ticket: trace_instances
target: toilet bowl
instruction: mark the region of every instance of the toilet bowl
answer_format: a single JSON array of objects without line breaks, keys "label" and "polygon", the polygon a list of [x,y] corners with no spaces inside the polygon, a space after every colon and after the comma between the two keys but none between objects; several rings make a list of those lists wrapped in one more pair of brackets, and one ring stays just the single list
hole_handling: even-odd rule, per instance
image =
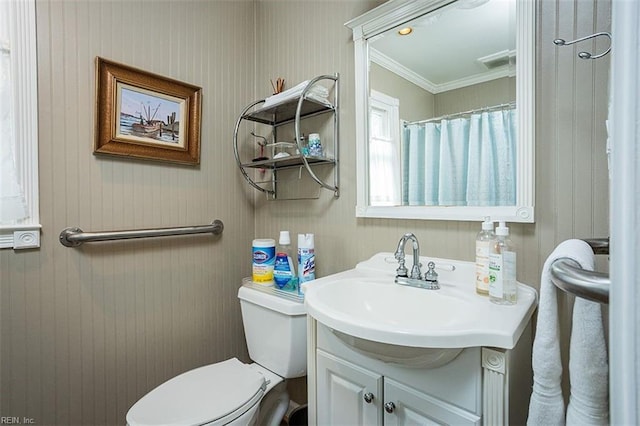
[{"label": "toilet bowl", "polygon": [[303,304],[254,288],[242,286],[238,293],[249,354],[254,363],[246,364],[235,358],[187,371],[165,382],[149,392],[134,404],[127,413],[126,420],[129,426],[174,425],[243,425],[278,426],[288,409],[289,403],[285,379],[306,376],[306,312]]}]

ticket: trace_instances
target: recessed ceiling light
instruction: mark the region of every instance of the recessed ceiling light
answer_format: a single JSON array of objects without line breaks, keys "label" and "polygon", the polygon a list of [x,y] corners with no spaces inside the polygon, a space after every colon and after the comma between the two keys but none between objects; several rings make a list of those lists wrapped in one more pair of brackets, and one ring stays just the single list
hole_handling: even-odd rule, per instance
[{"label": "recessed ceiling light", "polygon": [[406,27],[401,29],[398,31],[398,34],[403,35],[407,35],[409,34],[414,30],[410,27]]}]

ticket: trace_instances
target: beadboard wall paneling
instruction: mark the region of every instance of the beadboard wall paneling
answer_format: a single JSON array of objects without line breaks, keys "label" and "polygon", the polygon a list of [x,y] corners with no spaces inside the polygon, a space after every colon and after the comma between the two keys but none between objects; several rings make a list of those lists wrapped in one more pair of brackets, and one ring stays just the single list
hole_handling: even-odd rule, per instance
[{"label": "beadboard wall paneling", "polygon": [[[254,2],[162,1],[37,1],[39,79],[40,177],[42,244],[41,250],[0,251],[1,345],[1,415],[33,418],[36,424],[59,425],[124,424],[126,411],[138,398],[163,381],[190,368],[236,356],[248,362],[236,292],[242,278],[250,273],[249,249],[253,237],[254,215],[244,184],[234,164],[231,135],[236,113],[253,94],[254,64]],[[201,165],[193,167],[93,155],[96,55],[203,87]],[[224,222],[224,233],[220,238],[204,235],[86,244],[79,248],[64,248],[58,241],[58,232],[71,225],[92,231],[207,224],[217,218]]]},{"label": "beadboard wall paneling", "polygon": [[[609,200],[605,121],[607,116],[609,55],[597,60],[582,60],[576,57],[579,51],[603,52],[608,46],[608,40],[598,40],[569,47],[555,47],[552,39],[559,38],[570,40],[600,31],[610,31],[611,1],[568,1],[547,2],[543,1],[539,3],[538,43],[540,47],[537,56],[539,72],[538,85],[536,154],[537,158],[536,178],[537,192],[536,209],[539,237],[540,262],[544,262],[545,258],[559,242],[570,238],[609,236]],[[568,352],[573,298],[564,294],[559,298],[561,324],[561,348],[566,361]],[[566,365],[563,371],[563,385],[565,397],[569,394],[568,369]],[[606,257],[600,255],[597,259],[598,270],[608,269]]]}]

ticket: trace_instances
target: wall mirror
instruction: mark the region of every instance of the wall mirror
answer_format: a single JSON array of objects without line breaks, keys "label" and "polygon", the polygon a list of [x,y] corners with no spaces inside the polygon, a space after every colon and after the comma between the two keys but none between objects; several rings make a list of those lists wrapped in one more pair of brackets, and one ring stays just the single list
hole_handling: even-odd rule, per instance
[{"label": "wall mirror", "polygon": [[355,51],[357,178],[356,217],[449,220],[481,220],[484,216],[511,222],[534,222],[534,0],[392,0],[344,24],[352,29]]}]

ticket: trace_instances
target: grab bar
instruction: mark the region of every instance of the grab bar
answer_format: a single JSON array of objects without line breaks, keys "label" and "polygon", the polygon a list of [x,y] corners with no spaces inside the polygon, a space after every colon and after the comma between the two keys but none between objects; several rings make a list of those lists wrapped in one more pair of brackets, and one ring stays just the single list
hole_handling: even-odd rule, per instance
[{"label": "grab bar", "polygon": [[140,238],[169,236],[208,233],[218,235],[222,233],[224,228],[222,221],[217,219],[208,225],[163,228],[119,231],[83,232],[80,228],[74,227],[66,228],[60,232],[59,239],[61,244],[67,247],[77,247],[86,242],[103,241]]},{"label": "grab bar", "polygon": [[[550,270],[552,282],[559,288],[567,292],[588,300],[605,304],[609,304],[609,291],[611,283],[609,274],[582,269],[576,261],[568,258],[561,258],[552,263]],[[601,238],[599,239],[587,239],[585,240],[591,247],[595,254],[609,254],[609,238]]]}]

